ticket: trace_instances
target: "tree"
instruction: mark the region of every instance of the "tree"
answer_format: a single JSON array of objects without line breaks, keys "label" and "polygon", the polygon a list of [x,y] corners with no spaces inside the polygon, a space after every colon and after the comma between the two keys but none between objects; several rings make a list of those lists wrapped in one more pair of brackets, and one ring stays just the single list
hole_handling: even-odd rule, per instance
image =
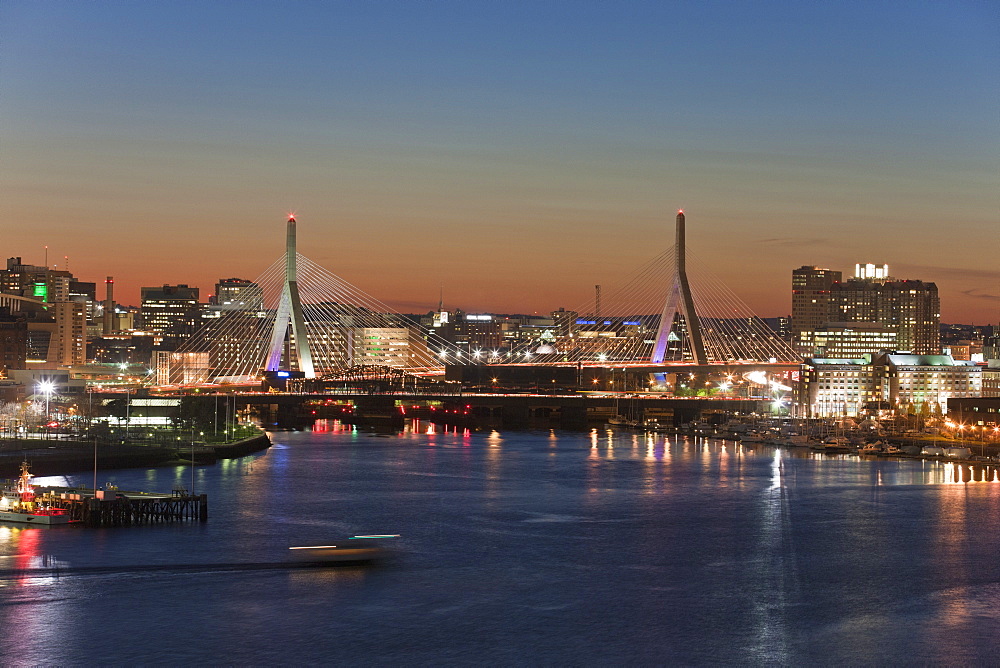
[{"label": "tree", "polygon": [[218,427],[217,421],[218,417],[212,403],[201,397],[189,395],[182,398],[171,419],[174,425],[203,430],[214,429]]}]

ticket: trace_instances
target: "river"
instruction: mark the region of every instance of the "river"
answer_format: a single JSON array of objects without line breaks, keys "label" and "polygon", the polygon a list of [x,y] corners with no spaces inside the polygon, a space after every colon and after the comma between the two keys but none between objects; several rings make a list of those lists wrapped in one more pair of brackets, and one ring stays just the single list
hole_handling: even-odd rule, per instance
[{"label": "river", "polygon": [[[210,521],[127,528],[40,527],[0,524],[0,656],[4,665],[464,665],[961,664],[995,662],[1000,642],[1000,483],[992,473],[931,461],[829,456],[721,441],[616,433],[429,431],[426,424],[397,435],[360,434],[323,422],[314,431],[273,433],[274,447],[258,455],[195,468],[194,490],[209,495]],[[290,545],[318,544],[365,533],[398,534],[399,556],[383,566],[312,570],[229,570],[221,564],[284,562]],[[189,467],[100,472],[98,479],[128,489],[165,491],[193,484]],[[92,473],[85,471],[37,483],[91,485]],[[49,568],[29,577],[11,570]]]}]

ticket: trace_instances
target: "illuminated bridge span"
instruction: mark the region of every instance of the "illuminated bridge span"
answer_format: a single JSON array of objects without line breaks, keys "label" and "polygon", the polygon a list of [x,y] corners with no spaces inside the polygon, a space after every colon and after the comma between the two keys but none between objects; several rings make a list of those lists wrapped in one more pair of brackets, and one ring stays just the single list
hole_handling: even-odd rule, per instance
[{"label": "illuminated bridge span", "polygon": [[801,360],[786,342],[729,289],[700,265],[689,273],[685,234],[685,216],[682,211],[677,213],[675,244],[642,266],[623,284],[601,294],[597,291],[594,300],[566,313],[562,321],[557,320],[552,331],[512,351],[473,351],[472,356],[522,363],[558,363],[632,365],[715,365],[738,366],[780,362],[797,365]]},{"label": "illuminated bridge span", "polygon": [[688,277],[684,213],[677,213],[675,245],[642,266],[620,286],[613,289],[556,320],[553,327],[527,340],[517,340],[502,349],[469,350],[422,331],[419,325],[296,251],[296,218],[287,219],[286,252],[242,292],[237,306],[220,306],[206,324],[180,349],[158,359],[156,383],[160,385],[255,382],[265,374],[326,378],[363,366],[394,367],[418,375],[439,375],[450,364],[630,367],[651,373],[689,365],[701,368],[758,366],[764,364],[798,364],[794,351],[732,292],[700,266]]},{"label": "illuminated bridge span", "polygon": [[156,385],[193,385],[207,383],[241,384],[259,381],[263,374],[319,378],[361,365],[379,365],[419,372],[441,372],[444,367],[433,350],[455,352],[449,343],[426,338],[417,325],[380,301],[297,252],[296,218],[288,217],[285,253],[243,290],[233,306],[221,306],[182,348],[158,359]]}]

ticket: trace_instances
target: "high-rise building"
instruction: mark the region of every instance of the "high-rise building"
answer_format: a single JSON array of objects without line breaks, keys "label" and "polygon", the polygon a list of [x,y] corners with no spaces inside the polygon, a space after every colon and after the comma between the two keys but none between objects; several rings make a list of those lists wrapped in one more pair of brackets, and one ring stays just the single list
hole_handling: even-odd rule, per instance
[{"label": "high-rise building", "polygon": [[[791,332],[793,342],[798,342],[803,331],[812,331],[826,322],[845,318],[831,318],[831,292],[833,284],[841,282],[842,272],[813,266],[803,266],[792,271],[792,299]],[[808,351],[799,350],[800,354],[808,354]]]},{"label": "high-rise building", "polygon": [[199,319],[199,289],[185,284],[165,285],[161,287],[141,287],[141,315],[144,328],[159,335],[180,338],[189,338],[195,329]]},{"label": "high-rise building", "polygon": [[210,302],[222,310],[263,310],[263,292],[261,286],[247,279],[233,278],[219,280],[215,286],[215,293]]},{"label": "high-rise building", "polygon": [[834,285],[832,291],[833,312],[829,319],[844,322],[878,322],[891,328],[896,332],[898,349],[921,355],[940,354],[940,302],[936,284],[917,280],[894,280],[883,282],[855,279]]},{"label": "high-rise building", "polygon": [[[928,355],[940,353],[940,303],[936,285],[930,282],[894,279],[889,275],[889,265],[857,264],[855,277],[842,282],[840,272],[806,266],[792,271],[792,339],[799,353],[805,356],[815,355],[815,350],[810,348],[810,337],[803,334],[816,331],[828,323],[877,323],[889,328],[896,333],[896,348],[917,354]],[[878,348],[864,352],[876,353]]]}]

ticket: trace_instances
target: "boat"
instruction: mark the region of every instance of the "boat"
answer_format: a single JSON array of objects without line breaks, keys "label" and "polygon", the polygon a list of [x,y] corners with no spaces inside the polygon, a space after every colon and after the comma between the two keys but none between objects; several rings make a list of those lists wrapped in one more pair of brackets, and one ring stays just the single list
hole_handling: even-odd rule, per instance
[{"label": "boat", "polygon": [[620,426],[630,428],[639,428],[641,425],[640,421],[620,415],[616,415],[607,419],[607,424],[614,426]]},{"label": "boat", "polygon": [[326,545],[298,546],[289,547],[291,559],[302,564],[312,564],[316,565],[333,564],[365,563],[377,561],[389,557],[392,553],[389,541],[400,536],[396,534],[385,534],[383,535],[358,535]]},{"label": "boat", "polygon": [[868,443],[862,446],[859,450],[859,454],[864,455],[876,455],[882,453],[882,447],[880,442],[876,442],[872,443]]},{"label": "boat", "polygon": [[61,508],[51,507],[46,501],[37,499],[31,481],[30,465],[24,460],[21,465],[20,475],[15,485],[4,487],[0,499],[0,521],[50,525],[70,523],[70,517],[66,510]]},{"label": "boat", "polygon": [[643,421],[642,425],[642,429],[648,432],[667,433],[677,431],[673,426],[674,425],[662,424],[656,418],[650,418]]},{"label": "boat", "polygon": [[813,441],[809,445],[810,449],[827,454],[842,454],[851,452],[851,448],[848,440],[844,437],[835,437],[829,437],[820,442]]}]

